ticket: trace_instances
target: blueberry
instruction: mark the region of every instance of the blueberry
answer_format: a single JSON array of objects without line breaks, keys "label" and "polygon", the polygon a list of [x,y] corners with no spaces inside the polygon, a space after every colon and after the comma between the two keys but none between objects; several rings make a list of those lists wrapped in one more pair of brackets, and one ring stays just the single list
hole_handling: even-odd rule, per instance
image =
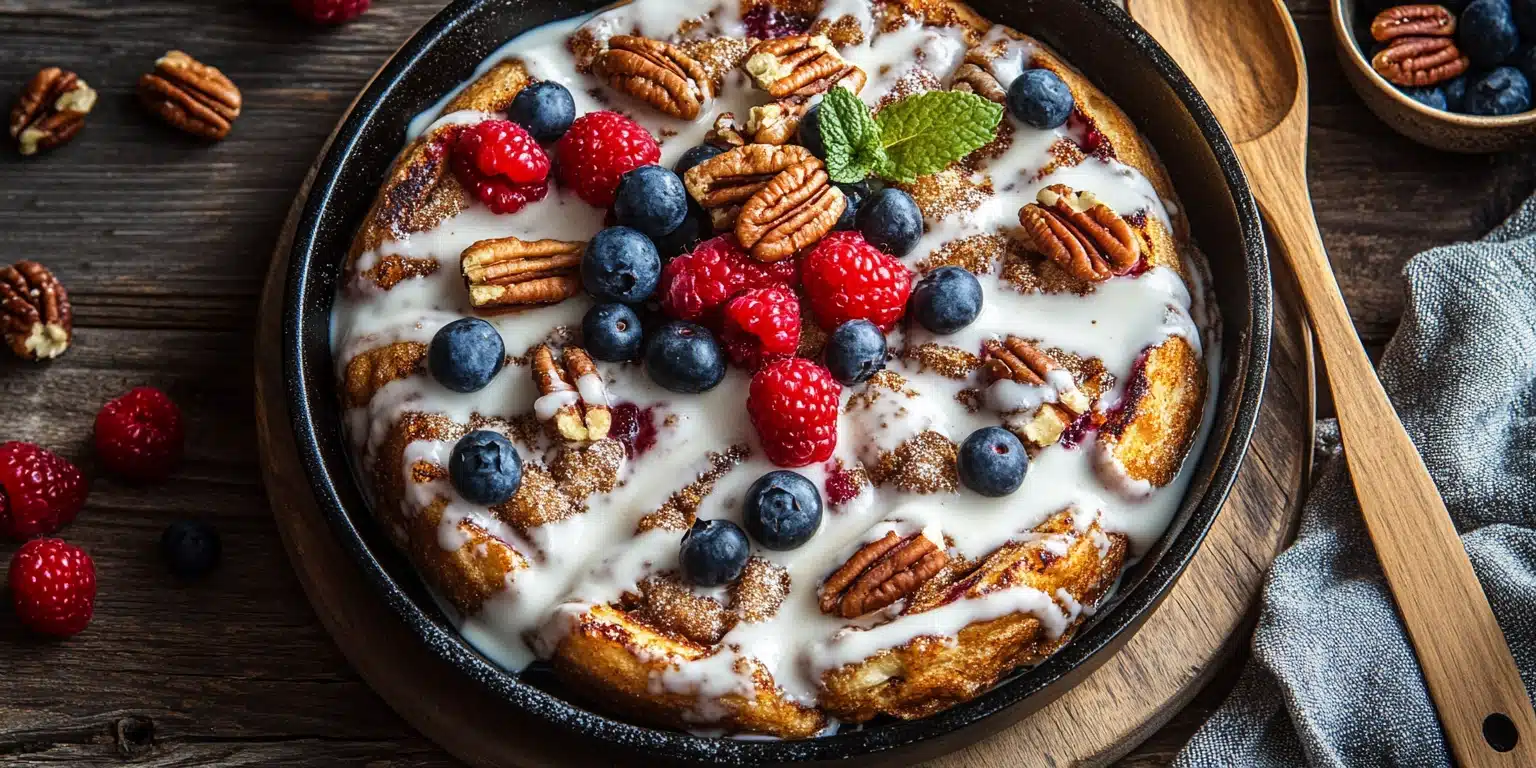
[{"label": "blueberry", "polygon": [[1025,71],[1012,82],[1007,92],[1006,100],[1009,112],[1019,120],[1038,129],[1053,129],[1061,126],[1067,121],[1074,107],[1074,99],[1068,86],[1057,74],[1045,69],[1031,69]]},{"label": "blueberry", "polygon": [[571,94],[563,85],[550,81],[541,81],[523,88],[513,100],[508,112],[508,117],[528,130],[537,141],[546,143],[554,141],[564,135],[575,118],[575,105]]},{"label": "blueberry", "polygon": [[710,332],[702,326],[675,320],[664,325],[648,338],[645,345],[645,368],[651,379],[661,387],[678,393],[697,393],[710,390],[720,383],[725,373],[725,359]]},{"label": "blueberry", "polygon": [[1456,112],[1465,111],[1465,99],[1469,78],[1465,75],[1461,75],[1447,82],[1442,87],[1446,101],[1448,110]]},{"label": "blueberry", "polygon": [[994,426],[980,429],[968,436],[958,450],[957,467],[959,478],[964,485],[983,496],[1000,497],[1013,493],[1021,486],[1028,468],[1028,456],[1021,441],[1011,432],[1001,427]]},{"label": "blueberry", "polygon": [[1448,98],[1443,88],[1431,86],[1420,88],[1401,88],[1402,92],[1411,99],[1431,108],[1442,110],[1448,110]]},{"label": "blueberry", "polygon": [[728,520],[698,520],[681,541],[680,564],[684,580],[693,585],[705,587],[718,587],[734,582],[741,576],[749,557],[750,547],[747,537],[740,527]]},{"label": "blueberry", "polygon": [[836,380],[849,387],[863,382],[885,367],[887,351],[886,337],[879,327],[866,320],[850,320],[839,325],[829,336],[824,351],[826,367]]},{"label": "blueberry", "polygon": [[862,181],[851,184],[838,183],[834,184],[844,193],[846,206],[834,228],[836,230],[855,230],[857,213],[865,199],[870,195],[871,191],[867,182]]},{"label": "blueberry", "polygon": [[934,270],[922,279],[912,292],[911,305],[918,322],[929,331],[939,334],[954,333],[975,321],[981,310],[983,301],[982,289],[976,277],[969,271],[957,266],[944,266]]},{"label": "blueberry", "polygon": [[681,225],[669,234],[652,238],[661,258],[668,260],[691,250],[702,241],[711,237],[713,230],[708,214],[690,199],[688,207],[688,213]]},{"label": "blueberry", "polygon": [[825,160],[826,156],[826,151],[820,127],[819,114],[820,102],[809,109],[802,117],[797,130],[797,138],[799,143],[818,158]]},{"label": "blueberry", "polygon": [[680,178],[690,169],[703,162],[724,153],[726,150],[718,146],[710,144],[703,144],[692,147],[683,153],[674,165],[674,171]]},{"label": "blueberry", "polygon": [[654,292],[660,275],[660,257],[654,244],[640,231],[623,225],[603,229],[587,244],[581,264],[582,282],[588,293],[600,301],[614,301],[634,304],[642,302]]},{"label": "blueberry", "polygon": [[210,525],[198,521],[179,520],[169,525],[164,531],[160,539],[161,554],[172,574],[180,579],[189,580],[201,577],[215,568],[221,559],[221,542],[218,532]]},{"label": "blueberry", "polygon": [[582,335],[586,350],[596,359],[611,362],[623,362],[639,359],[643,337],[641,322],[633,309],[622,303],[607,303],[593,306],[584,316],[582,324]]},{"label": "blueberry", "polygon": [[870,244],[898,258],[906,255],[915,247],[923,232],[923,218],[918,206],[909,194],[899,189],[888,187],[874,192],[863,201],[856,215],[856,222],[858,229]]},{"label": "blueberry", "polygon": [[660,237],[675,231],[687,217],[689,197],[680,178],[671,171],[657,165],[645,165],[623,174],[617,190],[614,206],[615,219],[619,224],[633,228],[650,237]]},{"label": "blueberry", "polygon": [[1496,66],[1516,51],[1519,41],[1519,35],[1508,0],[1472,0],[1461,14],[1458,21],[1458,45],[1475,67],[1483,68]]},{"label": "blueberry", "polygon": [[764,475],[754,482],[747,492],[744,502],[744,520],[747,533],[764,548],[777,551],[793,550],[807,542],[819,529],[823,513],[822,499],[816,485],[800,474],[785,470],[777,470]]},{"label": "blueberry", "polygon": [[505,361],[505,349],[501,335],[491,324],[479,318],[470,317],[454,321],[441,328],[434,336],[429,346],[427,359],[429,372],[443,386],[454,391],[464,393],[474,392],[484,388],[501,369]]},{"label": "blueberry", "polygon": [[1532,106],[1532,93],[1530,83],[1516,68],[1503,66],[1495,69],[1469,86],[1465,102],[1465,111],[1470,114],[1488,116],[1509,115],[1529,111]]},{"label": "blueberry", "polygon": [[474,504],[493,506],[509,501],[516,493],[522,480],[522,467],[521,460],[513,444],[504,436],[496,432],[481,430],[472,432],[459,439],[452,451],[449,466],[450,479],[454,487],[464,499]]},{"label": "blueberry", "polygon": [[1536,42],[1536,0],[1513,0],[1512,6],[1513,16],[1520,35],[1527,43]]}]

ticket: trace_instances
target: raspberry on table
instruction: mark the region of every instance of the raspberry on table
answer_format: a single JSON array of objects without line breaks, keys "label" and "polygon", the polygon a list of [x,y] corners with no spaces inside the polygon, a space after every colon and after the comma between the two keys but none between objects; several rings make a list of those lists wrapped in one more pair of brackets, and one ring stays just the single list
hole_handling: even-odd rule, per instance
[{"label": "raspberry on table", "polygon": [[900,261],[869,244],[859,232],[832,232],[815,245],[804,258],[801,267],[801,278],[806,298],[819,325],[829,332],[848,320],[868,320],[883,330],[889,330],[903,316],[912,285],[911,272]]},{"label": "raspberry on table", "polygon": [[291,5],[295,12],[309,21],[322,24],[338,24],[350,21],[360,16],[369,9],[372,0],[291,0]]},{"label": "raspberry on table", "polygon": [[516,123],[505,120],[487,120],[460,131],[452,146],[451,166],[458,180],[495,213],[502,214],[514,213],[529,203],[543,199],[547,195],[550,159],[528,131]]},{"label": "raspberry on table", "polygon": [[663,270],[658,294],[662,309],[669,317],[682,320],[697,321],[718,308],[738,292],[746,289],[775,286],[792,287],[798,282],[795,261],[790,259],[768,264],[753,260],[731,235],[723,235],[699,244],[693,251],[673,259]]},{"label": "raspberry on table", "polygon": [[557,179],[562,186],[573,190],[585,202],[598,208],[607,208],[613,205],[621,178],[627,172],[639,167],[660,162],[660,150],[655,138],[643,127],[629,118],[611,111],[596,111],[578,117],[555,145]]},{"label": "raspberry on table", "polygon": [[825,368],[803,358],[789,358],[770,362],[755,374],[750,384],[747,406],[749,417],[760,437],[766,457],[779,467],[794,468],[828,460],[836,446],[840,387]]},{"label": "raspberry on table", "polygon": [[74,635],[85,629],[93,616],[96,582],[94,565],[90,557],[78,547],[59,539],[35,539],[23,545],[12,558],[7,576],[14,611],[23,625],[37,633],[61,638]]},{"label": "raspberry on table", "polygon": [[181,459],[184,441],[181,414],[178,407],[160,390],[150,387],[138,387],[103,406],[95,419],[94,444],[97,457],[108,471],[131,480],[159,480],[169,476]]},{"label": "raspberry on table", "polygon": [[87,495],[87,486],[79,470],[67,460],[34,444],[19,442],[0,443],[0,535],[21,539],[52,533],[75,518],[83,506]]},{"label": "raspberry on table", "polygon": [[794,355],[799,345],[801,324],[798,298],[786,287],[775,286],[745,290],[726,302],[723,312],[721,335],[724,346],[733,363],[751,370],[769,360]]}]

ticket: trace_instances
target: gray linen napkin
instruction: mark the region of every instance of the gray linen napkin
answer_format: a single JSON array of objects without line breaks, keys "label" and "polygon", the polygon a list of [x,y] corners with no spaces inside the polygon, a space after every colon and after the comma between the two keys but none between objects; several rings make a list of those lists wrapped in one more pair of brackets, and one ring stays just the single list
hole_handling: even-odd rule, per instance
[{"label": "gray linen napkin", "polygon": [[[1528,692],[1536,689],[1536,201],[1534,197],[1482,241],[1449,245],[1416,255],[1407,265],[1408,303],[1401,325],[1379,364],[1382,381],[1437,483],[1520,668]],[[1175,761],[1180,768],[1199,766],[1447,766],[1451,760],[1422,678],[1365,529],[1343,460],[1328,459],[1307,502],[1296,542],[1275,561],[1267,577],[1251,660],[1233,692]],[[1337,451],[1337,427],[1330,423],[1321,431]]]}]

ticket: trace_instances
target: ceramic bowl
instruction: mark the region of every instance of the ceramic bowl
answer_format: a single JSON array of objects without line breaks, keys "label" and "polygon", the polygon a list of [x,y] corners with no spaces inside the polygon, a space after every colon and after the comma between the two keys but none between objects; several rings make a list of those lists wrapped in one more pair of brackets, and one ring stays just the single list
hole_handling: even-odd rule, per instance
[{"label": "ceramic bowl", "polygon": [[1332,0],[1332,22],[1337,53],[1348,81],[1372,111],[1395,131],[1416,142],[1441,150],[1465,153],[1491,153],[1512,149],[1536,139],[1536,110],[1508,116],[1489,117],[1454,113],[1429,107],[1411,99],[1373,69],[1366,52],[1373,43],[1367,35],[1362,40],[1366,47],[1357,44],[1357,30],[1366,29],[1376,12],[1372,3],[1359,0]]},{"label": "ceramic bowl", "polygon": [[1224,502],[1247,450],[1266,376],[1272,320],[1270,275],[1257,210],[1232,148],[1206,104],[1164,51],[1109,0],[1062,2],[979,0],[971,4],[981,13],[1039,37],[1077,64],[1130,114],[1161,154],[1191,220],[1192,232],[1210,258],[1212,287],[1223,326],[1214,429],[1203,454],[1189,457],[1196,465],[1194,480],[1167,534],[1123,579],[1115,598],[1059,653],[974,699],[926,719],[872,723],[814,739],[786,741],[715,738],[634,725],[585,708],[551,675],[534,668],[517,675],[497,667],[464,641],[371,515],[349,465],[330,342],[330,317],[344,256],[393,158],[403,145],[407,122],[472,73],[477,64],[505,41],[534,26],[599,9],[607,0],[456,0],[430,21],[390,59],[353,105],[319,164],[298,225],[286,283],[283,337],[288,396],[298,448],[316,498],[342,544],[386,602],[430,649],[473,681],[565,734],[642,759],[721,765],[777,765],[838,760],[839,765],[911,764],[967,745],[1018,721],[1083,679],[1123,645],[1164,597],[1197,549]]}]

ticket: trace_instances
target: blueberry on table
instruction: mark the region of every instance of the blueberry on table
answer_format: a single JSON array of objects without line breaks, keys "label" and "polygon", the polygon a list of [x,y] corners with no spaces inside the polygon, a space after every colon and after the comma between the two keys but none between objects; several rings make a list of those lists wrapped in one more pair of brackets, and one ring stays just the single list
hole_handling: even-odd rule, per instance
[{"label": "blueberry on table", "polygon": [[689,197],[680,178],[673,172],[658,165],[645,165],[623,174],[618,187],[614,207],[615,219],[619,224],[633,228],[650,237],[660,237],[675,231],[687,217]]},{"label": "blueberry on table", "polygon": [[448,389],[462,393],[474,392],[484,388],[501,369],[505,361],[505,350],[501,335],[491,324],[479,318],[469,317],[454,321],[441,328],[434,336],[429,346],[427,358],[428,369],[433,378]]},{"label": "blueberry on table", "polygon": [[1471,61],[1474,67],[1483,68],[1496,66],[1516,51],[1519,43],[1519,35],[1511,8],[1508,0],[1472,0],[1460,15],[1457,26],[1459,48]]},{"label": "blueberry on table", "polygon": [[957,459],[958,477],[966,487],[986,497],[1001,497],[1014,493],[1021,486],[1028,468],[1029,459],[1022,443],[1013,433],[1001,427],[992,426],[980,429],[969,435],[959,448]]},{"label": "blueberry on table", "polygon": [[1402,92],[1411,99],[1431,108],[1448,111],[1449,107],[1448,99],[1443,89],[1439,87],[1432,86],[1420,88],[1401,88]]},{"label": "blueberry on table", "polygon": [[797,142],[818,158],[825,160],[827,154],[820,127],[819,102],[809,109],[802,117],[797,130]]},{"label": "blueberry on table", "polygon": [[855,219],[858,230],[870,244],[883,251],[899,258],[909,254],[922,236],[924,226],[921,211],[911,196],[904,191],[890,186],[872,193],[860,206]]},{"label": "blueberry on table", "polygon": [[822,520],[823,506],[820,494],[814,483],[798,473],[786,470],[777,470],[764,475],[754,482],[746,494],[743,513],[746,530],[754,540],[767,549],[781,551],[793,550],[807,542],[818,530]]},{"label": "blueberry on table", "polygon": [[633,309],[622,303],[607,303],[593,306],[584,316],[582,324],[582,336],[586,350],[596,359],[609,362],[623,362],[639,359],[643,339],[641,322]]},{"label": "blueberry on table", "polygon": [[983,302],[982,288],[974,274],[958,266],[946,266],[935,269],[922,279],[914,289],[911,298],[913,312],[918,323],[931,332],[942,334],[953,333],[971,324],[979,316]]},{"label": "blueberry on table", "polygon": [[1030,69],[1025,71],[1011,83],[1006,96],[1007,107],[1015,118],[1026,124],[1039,129],[1056,129],[1067,122],[1075,104],[1070,88],[1057,74],[1045,69]]},{"label": "blueberry on table", "polygon": [[450,458],[449,473],[453,486],[465,500],[475,504],[490,506],[501,504],[509,500],[516,494],[522,479],[521,459],[512,443],[504,436],[493,431],[481,430],[464,435],[455,445]]},{"label": "blueberry on table", "polygon": [[581,265],[582,282],[587,292],[600,301],[624,302],[632,304],[642,302],[654,292],[660,275],[661,266],[659,254],[651,240],[638,230],[623,225],[603,229],[589,241],[585,249]]},{"label": "blueberry on table", "polygon": [[181,520],[169,525],[162,534],[159,545],[162,556],[171,573],[179,579],[188,580],[200,577],[213,570],[219,564],[222,549],[220,537],[216,529],[205,523],[195,521]]},{"label": "blueberry on table", "polygon": [[1465,102],[1465,111],[1470,114],[1486,116],[1498,116],[1515,114],[1528,111],[1532,108],[1532,95],[1530,81],[1514,67],[1502,66],[1493,70],[1469,86]]},{"label": "blueberry on table", "polygon": [[839,325],[829,336],[824,351],[825,365],[835,380],[846,386],[853,386],[867,380],[886,365],[887,347],[886,337],[879,327],[867,320],[850,320]]},{"label": "blueberry on table", "polygon": [[645,368],[648,375],[656,384],[670,391],[682,393],[700,393],[714,388],[723,379],[725,372],[725,357],[707,328],[690,323],[675,321],[666,324],[654,332],[645,344]]},{"label": "blueberry on table", "polygon": [[513,100],[508,112],[509,119],[521,125],[541,143],[553,142],[564,135],[575,118],[575,105],[571,94],[563,85],[550,81],[541,81],[524,87]]},{"label": "blueberry on table", "polygon": [[691,585],[706,587],[718,587],[734,582],[741,576],[749,557],[750,545],[746,535],[738,525],[725,520],[699,520],[682,539],[680,554],[680,566],[684,580]]},{"label": "blueberry on table", "polygon": [[867,182],[862,181],[850,184],[840,183],[834,183],[844,194],[846,206],[838,221],[834,226],[834,230],[844,231],[855,229],[857,213],[865,199],[870,195],[871,191]]},{"label": "blueberry on table", "polygon": [[688,170],[705,161],[724,153],[725,149],[712,144],[702,144],[690,148],[684,152],[674,165],[673,169],[677,176],[682,177]]}]

